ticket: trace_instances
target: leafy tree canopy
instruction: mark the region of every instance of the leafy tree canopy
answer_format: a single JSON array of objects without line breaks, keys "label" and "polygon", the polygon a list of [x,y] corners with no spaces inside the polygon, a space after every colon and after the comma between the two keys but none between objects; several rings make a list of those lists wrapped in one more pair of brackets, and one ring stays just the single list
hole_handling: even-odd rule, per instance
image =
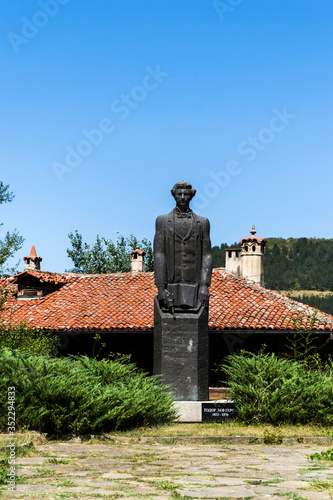
[{"label": "leafy tree canopy", "polygon": [[[7,231],[4,237],[0,242],[0,276],[8,275],[16,273],[18,264],[15,267],[11,268],[5,265],[9,258],[11,258],[23,245],[24,239],[18,233],[16,229],[11,233]],[[0,204],[10,202],[12,201],[14,197],[13,193],[9,191],[9,185],[5,185],[1,180],[0,182]],[[0,226],[4,225],[0,222]]]},{"label": "leafy tree canopy", "polygon": [[119,233],[115,244],[111,239],[107,239],[98,235],[96,237],[95,243],[91,246],[83,241],[82,235],[76,230],[68,235],[73,247],[67,249],[67,253],[75,266],[67,272],[91,274],[97,274],[123,272],[129,272],[131,268],[131,259],[130,252],[135,249],[136,245],[140,245],[140,250],[146,251],[145,260],[145,271],[153,271],[153,252],[151,243],[147,238],[140,241],[132,234],[129,238],[125,238]]}]

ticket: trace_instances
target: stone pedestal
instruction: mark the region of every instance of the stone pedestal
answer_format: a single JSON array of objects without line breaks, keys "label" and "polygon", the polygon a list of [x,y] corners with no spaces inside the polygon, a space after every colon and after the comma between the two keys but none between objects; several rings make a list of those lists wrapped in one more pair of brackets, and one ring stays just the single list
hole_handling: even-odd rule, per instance
[{"label": "stone pedestal", "polygon": [[198,313],[178,313],[172,314],[161,310],[155,296],[154,307],[154,374],[162,374],[161,383],[169,385],[169,389],[173,394],[176,401],[197,401],[208,400],[209,396],[208,377],[208,365],[209,361],[208,344],[208,308],[201,307]]}]

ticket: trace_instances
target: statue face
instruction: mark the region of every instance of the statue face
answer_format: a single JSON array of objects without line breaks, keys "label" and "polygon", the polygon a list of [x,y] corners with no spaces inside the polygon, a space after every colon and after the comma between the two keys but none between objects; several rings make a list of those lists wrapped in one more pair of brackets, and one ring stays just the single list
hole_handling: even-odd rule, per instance
[{"label": "statue face", "polygon": [[174,195],[177,205],[180,208],[187,208],[192,197],[190,189],[177,189]]}]

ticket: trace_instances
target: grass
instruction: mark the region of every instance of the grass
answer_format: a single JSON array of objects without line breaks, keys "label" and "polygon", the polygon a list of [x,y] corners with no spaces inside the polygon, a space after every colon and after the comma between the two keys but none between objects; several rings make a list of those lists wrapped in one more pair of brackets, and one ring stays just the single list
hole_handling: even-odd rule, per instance
[{"label": "grass", "polygon": [[6,462],[1,460],[0,463],[0,485],[7,484],[7,480],[8,466]]},{"label": "grass", "polygon": [[307,467],[303,467],[298,470],[299,473],[302,474],[306,474],[320,470],[325,470],[329,469],[329,466],[321,465],[322,464],[317,464],[313,463],[315,464],[311,464]]},{"label": "grass", "polygon": [[274,478],[276,479],[267,480],[261,481],[263,480],[247,480],[248,483],[254,485],[270,486],[273,485],[278,484],[282,482],[284,482],[284,480],[280,478]]},{"label": "grass", "polygon": [[330,494],[332,494],[333,492],[333,481],[315,480],[314,479],[306,489],[310,490],[319,491],[324,491]]},{"label": "grass", "polygon": [[302,297],[300,296],[306,295],[321,296],[332,295],[333,293],[332,291],[306,290],[282,290],[278,292],[280,293],[287,296],[289,295],[296,296]]},{"label": "grass", "polygon": [[67,479],[61,479],[57,481],[56,485],[60,487],[74,487],[79,486],[76,483]]},{"label": "grass", "polygon": [[325,427],[318,425],[285,425],[275,426],[267,424],[257,425],[247,425],[235,422],[228,423],[174,423],[156,426],[148,429],[142,428],[121,432],[116,432],[106,435],[111,439],[118,437],[130,437],[134,438],[145,437],[162,437],[171,438],[167,444],[173,444],[176,437],[182,437],[220,438],[230,436],[250,436],[256,438],[263,438],[264,433],[275,435],[281,433],[284,438],[294,438],[300,440],[305,437],[323,437],[327,431],[333,431],[333,427]]},{"label": "grass", "polygon": [[[67,498],[72,499],[72,498],[85,499],[86,497],[86,493],[80,493],[68,492],[64,491],[66,492],[62,492],[58,495],[53,493],[49,495],[49,496],[51,500],[59,499],[63,499]],[[108,494],[99,494],[89,493],[89,497],[96,498],[98,498],[110,500],[118,500],[123,497],[121,497],[117,494],[111,496]],[[35,494],[34,498],[39,497],[43,499],[41,500],[47,500],[48,496],[45,496],[45,492],[40,494]]]},{"label": "grass", "polygon": [[[15,438],[16,456],[18,456],[17,453],[26,453],[27,451],[31,452],[35,452],[35,444],[47,441],[46,440],[45,436],[35,431],[31,432],[32,431],[23,431],[15,433]],[[9,443],[11,437],[6,433],[0,433],[0,450],[2,447],[6,447]],[[19,455],[22,456],[28,456],[26,455]]]},{"label": "grass", "polygon": [[174,491],[171,496],[172,499],[177,500],[193,500],[193,497],[188,496],[184,496],[179,493],[178,491]]},{"label": "grass", "polygon": [[47,460],[48,463],[57,464],[68,464],[74,461],[72,460],[74,459],[70,460],[65,459],[49,458],[51,459]]},{"label": "grass", "polygon": [[297,493],[292,492],[286,493],[279,493],[275,492],[274,495],[277,496],[282,496],[285,498],[292,500],[307,500],[307,497],[305,497]]},{"label": "grass", "polygon": [[[265,444],[281,444],[283,440],[281,432],[280,432],[277,434],[272,433],[265,429],[264,432],[264,436],[263,440]],[[299,436],[297,439],[298,443],[299,441]]]},{"label": "grass", "polygon": [[[82,437],[82,441],[86,444],[94,444],[103,443],[109,445],[116,445],[118,437],[138,439],[143,437],[160,438],[167,438],[159,444],[168,445],[172,445],[177,443],[177,438],[181,437],[192,438],[208,438],[211,440],[206,442],[212,445],[211,438],[215,439],[215,444],[222,443],[222,438],[226,437],[239,436],[251,437],[253,445],[266,435],[280,436],[283,438],[292,438],[301,443],[305,437],[323,437],[332,438],[333,432],[333,427],[317,425],[283,425],[275,426],[267,424],[248,425],[236,422],[230,422],[228,423],[173,423],[149,427],[143,427],[125,431],[116,431],[111,433],[93,436],[86,435]],[[58,442],[53,439],[48,439],[43,435],[26,431],[16,434],[17,440],[17,449],[20,449],[19,453],[35,453],[33,441],[44,442]],[[0,436],[0,447],[8,445],[8,437],[5,433]]]},{"label": "grass", "polygon": [[[27,442],[27,439],[24,439],[24,436],[20,436],[22,437],[16,441],[15,442],[15,454],[16,458],[21,457],[33,456],[36,452],[35,446],[33,442]],[[7,453],[8,448],[7,447],[9,443],[9,439],[8,437],[6,441],[0,441],[0,447],[6,448],[5,449]]]},{"label": "grass", "polygon": [[[184,496],[178,492],[176,491],[172,493],[171,498],[177,500],[193,500],[194,498],[195,497],[189,496]],[[255,498],[252,494],[251,496],[243,497],[218,497],[218,499],[216,500],[252,500]]]},{"label": "grass", "polygon": [[46,467],[33,467],[33,468],[39,475],[39,477],[46,477],[55,476],[56,474],[56,472],[51,469],[50,469]]},{"label": "grass", "polygon": [[148,484],[151,485],[158,489],[170,491],[175,491],[176,489],[182,487],[178,484],[174,483],[170,481],[165,480],[163,481],[152,481]]},{"label": "grass", "polygon": [[[3,459],[0,460],[0,485],[8,485],[8,477],[7,475],[10,469],[10,464],[8,463],[9,453],[9,449],[5,448],[3,456]],[[15,458],[33,456],[36,454],[36,451],[33,443],[32,442],[16,445],[15,450]],[[16,475],[15,483],[22,483],[24,479]],[[1,445],[5,447],[8,443],[8,439],[6,444]]]}]

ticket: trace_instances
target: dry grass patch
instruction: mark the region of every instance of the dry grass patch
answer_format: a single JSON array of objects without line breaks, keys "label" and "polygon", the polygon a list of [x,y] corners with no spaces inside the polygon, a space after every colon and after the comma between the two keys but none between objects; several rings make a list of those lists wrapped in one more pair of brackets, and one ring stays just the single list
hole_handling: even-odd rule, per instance
[{"label": "dry grass patch", "polygon": [[208,437],[247,436],[251,436],[259,438],[263,438],[264,434],[281,434],[285,438],[318,437],[323,437],[327,436],[327,432],[333,432],[333,427],[325,427],[318,425],[284,425],[278,426],[268,425],[247,425],[235,422],[228,423],[174,423],[152,427],[143,427],[128,431],[122,432],[117,432],[106,435],[111,439],[122,436],[135,438],[144,437],[164,437],[172,439],[178,437],[199,437],[203,438]]}]

